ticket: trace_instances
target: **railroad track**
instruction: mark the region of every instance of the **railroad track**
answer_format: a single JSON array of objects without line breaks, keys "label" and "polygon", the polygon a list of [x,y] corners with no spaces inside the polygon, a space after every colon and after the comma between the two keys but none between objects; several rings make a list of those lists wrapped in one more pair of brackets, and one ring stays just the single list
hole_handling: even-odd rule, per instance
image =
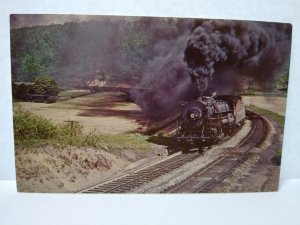
[{"label": "railroad track", "polygon": [[[182,182],[166,190],[167,193],[188,192],[190,193],[195,192],[207,192],[217,184],[223,180],[227,175],[231,173],[233,169],[245,160],[249,151],[254,147],[259,145],[264,139],[267,133],[267,129],[263,118],[247,110],[248,119],[249,117],[252,122],[252,128],[247,137],[237,146],[231,150],[229,154],[224,155],[212,162],[207,166],[194,174]],[[201,156],[197,151],[189,154],[175,154],[169,157],[164,160],[131,173],[81,191],[78,193],[126,193],[139,186],[165,174]]]},{"label": "railroad track", "polygon": [[247,136],[239,145],[235,147],[227,154],[218,158],[207,166],[180,183],[173,186],[164,191],[166,193],[206,193],[213,189],[217,185],[223,181],[228,175],[232,173],[235,168],[244,162],[247,158],[248,154],[253,148],[258,146],[262,143],[266,136],[268,131],[265,119],[262,117],[252,112],[247,111],[247,116],[252,122],[252,128]]},{"label": "railroad track", "polygon": [[200,156],[198,152],[190,154],[176,154],[164,160],[152,165],[129,174],[120,177],[98,185],[84,190],[79,193],[121,193],[128,192],[134,188],[139,186],[144,183],[148,182],[179,167],[185,164],[190,161],[191,161]]}]

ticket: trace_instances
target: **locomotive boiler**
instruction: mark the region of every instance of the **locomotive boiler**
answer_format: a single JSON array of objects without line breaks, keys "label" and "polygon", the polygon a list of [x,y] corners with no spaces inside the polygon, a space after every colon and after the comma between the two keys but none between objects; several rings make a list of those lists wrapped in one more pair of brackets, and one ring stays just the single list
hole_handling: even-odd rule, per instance
[{"label": "locomotive boiler", "polygon": [[203,149],[204,147],[208,147],[222,140],[225,136],[230,136],[238,130],[242,125],[244,121],[246,112],[245,107],[240,96],[225,96],[202,97],[182,105],[181,114],[178,121],[177,130],[175,138],[179,145],[182,146],[193,148]]}]

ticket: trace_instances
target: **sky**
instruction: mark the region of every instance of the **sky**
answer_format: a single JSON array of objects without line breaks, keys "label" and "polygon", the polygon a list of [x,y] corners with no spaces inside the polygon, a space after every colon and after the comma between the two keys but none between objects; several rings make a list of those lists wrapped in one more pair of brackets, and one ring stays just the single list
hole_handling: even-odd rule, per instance
[{"label": "sky", "polygon": [[[82,22],[92,20],[101,20],[105,19],[114,20],[114,18],[120,18],[118,17],[114,16],[110,16],[88,15],[78,15],[56,14],[12,14],[10,18],[10,21],[11,29],[16,29],[24,27],[40,26],[44,25],[59,24],[63,24],[67,22]],[[137,17],[128,17],[127,15],[126,20],[133,20]]]}]

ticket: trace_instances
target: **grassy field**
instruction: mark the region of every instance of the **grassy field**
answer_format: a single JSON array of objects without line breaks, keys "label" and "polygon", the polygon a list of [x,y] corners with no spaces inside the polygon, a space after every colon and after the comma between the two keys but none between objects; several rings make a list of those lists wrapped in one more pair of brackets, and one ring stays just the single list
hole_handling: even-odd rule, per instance
[{"label": "grassy field", "polygon": [[132,150],[141,153],[151,150],[152,144],[146,141],[147,137],[137,134],[117,134],[119,135],[92,133],[84,134],[82,131],[82,125],[74,124],[72,128],[70,124],[54,124],[49,120],[18,108],[14,112],[14,130],[16,146],[25,147],[38,147],[47,144],[52,144],[59,148],[63,148],[67,146],[86,147],[92,147],[111,152],[116,152],[119,150]]},{"label": "grassy field", "polygon": [[[120,150],[132,150],[142,154],[152,149],[153,145],[146,140],[149,137],[138,134],[134,134],[138,126],[136,120],[140,114],[139,108],[133,103],[127,101],[126,96],[122,93],[96,93],[90,94],[85,91],[71,90],[60,93],[60,96],[68,98],[67,100],[51,104],[24,102],[14,103],[14,122],[15,142],[17,147],[37,147],[49,144],[53,145],[58,148],[63,148],[67,146],[86,147],[91,147],[104,150],[110,152],[117,152]],[[65,121],[74,121],[73,126]]]},{"label": "grassy field", "polygon": [[66,91],[61,91],[58,95],[58,101],[63,101],[68,100],[74,98],[80,97],[91,94],[92,93],[88,90],[64,90]]},{"label": "grassy field", "polygon": [[248,106],[247,109],[264,116],[264,115],[269,117],[273,120],[282,128],[284,127],[285,116],[283,116],[275,112],[264,109],[251,105],[252,106]]},{"label": "grassy field", "polygon": [[245,106],[250,106],[252,105],[266,110],[271,111],[283,116],[285,115],[286,105],[286,97],[273,96],[269,96],[265,95],[266,96],[243,96],[243,102],[247,105]]},{"label": "grassy field", "polygon": [[[270,118],[276,122],[283,130],[284,127],[285,117],[274,112],[257,107],[256,107],[252,105],[250,106],[248,106],[247,109],[259,114],[263,116],[266,116]],[[277,153],[277,162],[279,166],[281,162],[282,150],[282,146],[278,146]]]},{"label": "grassy field", "polygon": [[74,91],[69,91],[63,95],[69,95],[69,99],[50,104],[27,102],[14,102],[14,108],[19,107],[34,114],[50,120],[55,124],[60,124],[72,120],[78,122],[82,127],[83,132],[86,134],[93,132],[101,134],[120,134],[131,133],[138,129],[139,125],[136,120],[141,116],[141,109],[135,104],[131,102],[128,102],[127,95],[122,93],[117,93],[109,92],[86,94],[83,96],[78,97],[76,90]]}]

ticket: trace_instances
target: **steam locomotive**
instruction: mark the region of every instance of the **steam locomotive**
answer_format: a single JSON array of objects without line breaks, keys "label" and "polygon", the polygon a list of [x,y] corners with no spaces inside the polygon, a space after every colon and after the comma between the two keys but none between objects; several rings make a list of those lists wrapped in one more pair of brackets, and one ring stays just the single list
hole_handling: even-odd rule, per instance
[{"label": "steam locomotive", "polygon": [[191,148],[197,148],[201,150],[206,147],[209,147],[214,144],[219,142],[227,136],[230,136],[240,128],[244,122],[246,114],[245,106],[240,96],[233,96],[225,95],[227,96],[199,97],[198,99],[182,105],[181,115],[178,120],[177,129],[175,138],[179,146],[183,146]]}]

